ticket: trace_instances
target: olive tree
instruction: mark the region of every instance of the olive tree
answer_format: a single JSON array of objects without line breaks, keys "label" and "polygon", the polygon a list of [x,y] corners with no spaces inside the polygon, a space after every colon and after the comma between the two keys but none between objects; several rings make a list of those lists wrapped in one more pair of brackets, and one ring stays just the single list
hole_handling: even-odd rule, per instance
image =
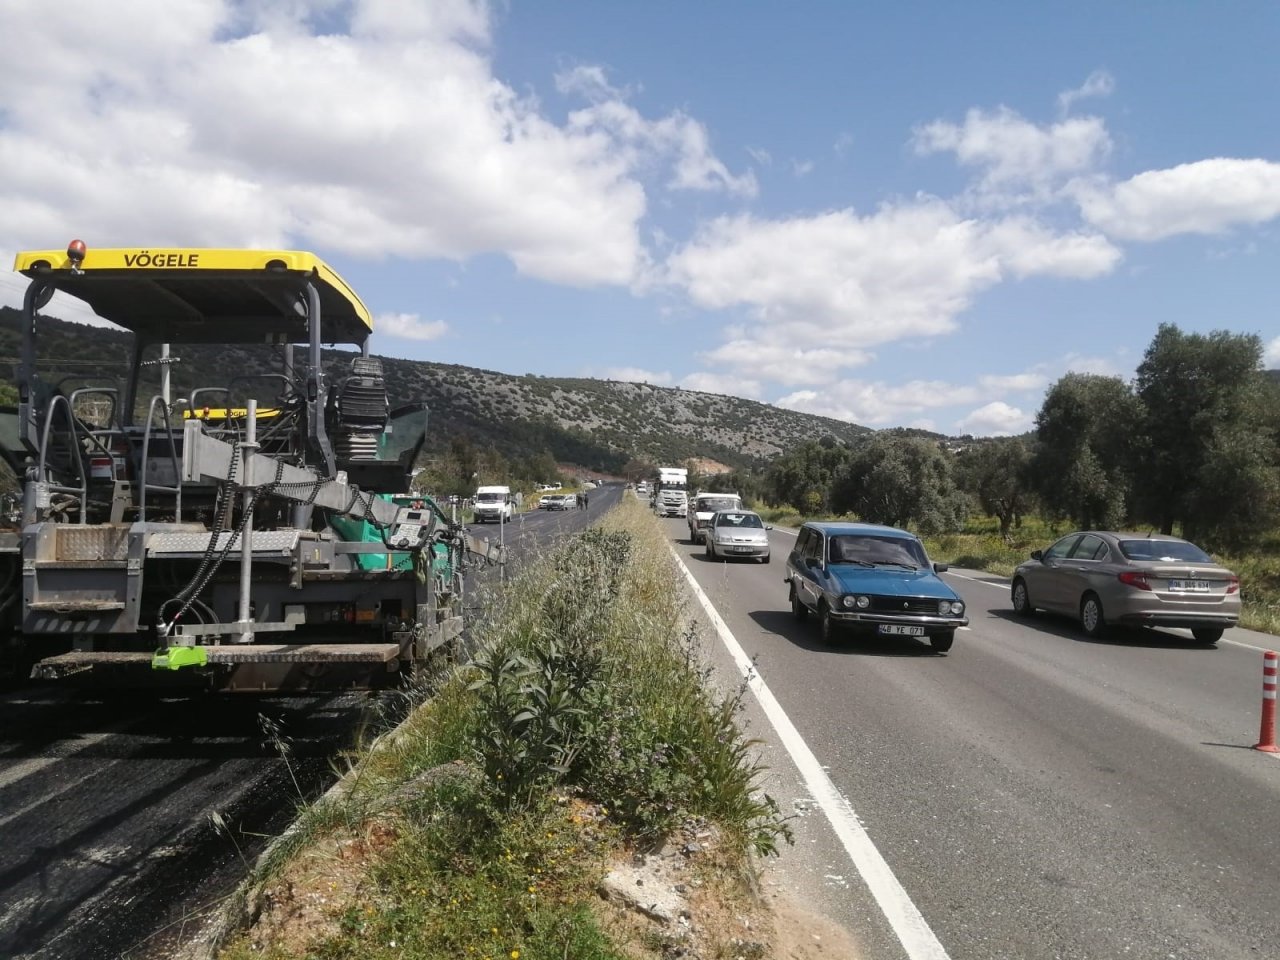
[{"label": "olive tree", "polygon": [[1065,517],[1086,528],[1115,528],[1128,517],[1135,446],[1140,442],[1142,404],[1121,378],[1069,372],[1050,388],[1037,418],[1037,447],[1029,469],[1043,506],[1054,517]]},{"label": "olive tree", "polygon": [[1276,518],[1277,463],[1275,394],[1262,369],[1262,344],[1259,336],[1216,331],[1206,334],[1186,334],[1174,325],[1161,325],[1137,370],[1136,391],[1145,408],[1144,431],[1146,442],[1139,451],[1139,514],[1168,534],[1180,523],[1183,535],[1191,539],[1207,538],[1222,545],[1236,545],[1269,526]]},{"label": "olive tree", "polygon": [[851,512],[869,522],[912,528],[924,534],[932,534],[961,528],[967,511],[967,496],[958,488],[952,475],[951,455],[941,450],[936,442],[924,438],[878,434],[856,447],[845,467],[837,476],[831,492],[831,505],[837,513]]},{"label": "olive tree", "polygon": [[1001,536],[1008,537],[1011,529],[1030,508],[1035,498],[1031,475],[1032,449],[1027,440],[1020,437],[1004,437],[972,445],[957,455],[955,463],[957,480],[962,489],[972,496],[984,513],[999,519]]},{"label": "olive tree", "polygon": [[828,436],[819,441],[811,441],[803,444],[774,461],[767,472],[764,486],[767,499],[773,504],[787,504],[804,514],[821,514],[830,508],[829,496],[834,477],[849,459],[850,451],[846,446]]}]

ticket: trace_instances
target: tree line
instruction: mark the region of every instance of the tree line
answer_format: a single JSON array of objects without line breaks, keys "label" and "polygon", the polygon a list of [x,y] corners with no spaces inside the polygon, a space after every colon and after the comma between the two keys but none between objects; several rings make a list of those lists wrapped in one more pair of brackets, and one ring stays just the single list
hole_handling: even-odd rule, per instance
[{"label": "tree line", "polygon": [[1131,382],[1116,376],[1069,372],[1049,388],[1031,434],[951,444],[887,430],[852,445],[829,438],[806,444],[777,459],[761,476],[740,480],[759,499],[807,514],[851,514],[865,521],[910,527],[928,535],[958,529],[975,509],[999,519],[1003,535],[1030,513],[1085,529],[1142,528],[1174,533],[1216,548],[1241,548],[1271,530],[1280,519],[1280,386],[1262,367],[1263,345],[1259,336],[1221,331],[1193,335],[1167,323],[1160,326]]}]

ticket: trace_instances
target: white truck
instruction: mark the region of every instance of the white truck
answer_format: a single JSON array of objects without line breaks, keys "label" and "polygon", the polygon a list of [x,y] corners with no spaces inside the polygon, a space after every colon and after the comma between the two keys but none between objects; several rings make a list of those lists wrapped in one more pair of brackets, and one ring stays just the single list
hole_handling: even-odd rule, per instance
[{"label": "white truck", "polygon": [[714,514],[722,510],[731,510],[742,511],[744,507],[741,497],[737,493],[699,492],[694,498],[687,511],[687,517],[690,539],[692,543],[704,543]]},{"label": "white truck", "polygon": [[660,467],[655,486],[654,503],[655,512],[660,516],[686,517],[688,510],[688,469],[671,467]]},{"label": "white truck", "polygon": [[489,485],[478,487],[473,500],[473,523],[496,522],[510,522],[513,518],[515,507],[514,499],[510,487],[503,485]]}]

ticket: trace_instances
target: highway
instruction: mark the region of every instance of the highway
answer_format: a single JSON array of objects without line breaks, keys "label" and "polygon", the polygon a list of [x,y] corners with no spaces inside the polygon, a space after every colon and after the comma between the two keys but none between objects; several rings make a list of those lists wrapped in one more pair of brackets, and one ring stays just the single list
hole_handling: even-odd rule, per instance
[{"label": "highway", "polygon": [[[926,925],[903,942],[876,899],[896,904],[885,877],[861,878],[762,708],[747,710],[750,733],[765,740],[766,786],[797,813],[797,848],[783,855],[787,885],[861,938],[864,960],[964,958],[968,960],[1142,958],[1221,960],[1280,956],[1277,909],[1280,904],[1280,761],[1248,748],[1258,740],[1262,655],[1278,638],[1232,629],[1216,649],[1195,645],[1185,631],[1134,632],[1090,642],[1068,620],[1014,618],[1006,580],[961,569],[943,575],[965,600],[971,621],[946,656],[908,638],[847,638],[834,649],[819,645],[816,623],[792,620],[783,575],[795,531],[773,530],[771,564],[710,562],[688,539],[684,520],[664,519],[673,547],[818,763],[883,861],[907,904]],[[711,630],[706,647],[724,677],[740,675]]]}]

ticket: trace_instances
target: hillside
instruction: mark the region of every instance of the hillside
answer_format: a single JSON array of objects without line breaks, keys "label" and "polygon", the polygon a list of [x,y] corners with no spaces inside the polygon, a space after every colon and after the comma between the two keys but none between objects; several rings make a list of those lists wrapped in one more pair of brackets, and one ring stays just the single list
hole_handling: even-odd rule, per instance
[{"label": "hillside", "polygon": [[[431,449],[442,450],[453,436],[462,436],[511,456],[550,452],[556,460],[616,473],[629,459],[674,463],[703,456],[736,468],[755,466],[800,443],[829,435],[846,441],[869,433],[869,428],[734,397],[620,381],[512,375],[464,366],[382,357],[393,404],[417,400],[426,401],[432,414]],[[54,382],[64,377],[97,384],[124,378],[131,339],[127,333],[48,318],[38,335],[42,376]],[[181,361],[173,367],[173,394],[180,397],[194,385],[225,385],[233,378],[272,370],[267,349],[220,345],[174,348]],[[0,357],[12,365],[19,354],[18,311],[0,308]],[[344,369],[350,354],[326,350],[325,362]]]}]

